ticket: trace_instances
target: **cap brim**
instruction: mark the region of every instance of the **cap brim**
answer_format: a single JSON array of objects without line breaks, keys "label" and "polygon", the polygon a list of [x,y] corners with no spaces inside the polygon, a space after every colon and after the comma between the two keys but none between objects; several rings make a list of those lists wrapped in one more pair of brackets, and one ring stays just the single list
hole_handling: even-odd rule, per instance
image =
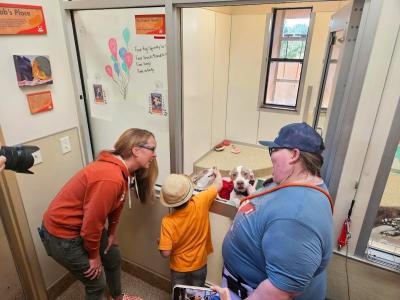
[{"label": "cap brim", "polygon": [[264,146],[266,146],[270,148],[279,147],[279,145],[278,145],[272,141],[258,141],[258,143]]}]

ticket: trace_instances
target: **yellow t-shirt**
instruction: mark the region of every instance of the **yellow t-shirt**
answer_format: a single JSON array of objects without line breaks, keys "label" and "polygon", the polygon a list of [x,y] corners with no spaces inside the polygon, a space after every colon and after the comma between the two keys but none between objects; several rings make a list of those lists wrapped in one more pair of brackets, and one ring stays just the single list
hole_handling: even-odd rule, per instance
[{"label": "yellow t-shirt", "polygon": [[208,213],[211,206],[217,195],[217,189],[212,185],[210,188],[195,195],[190,199],[188,204],[185,208],[174,211],[162,219],[160,235],[159,250],[172,250],[170,257],[170,268],[175,271],[182,272],[189,272],[197,270],[203,267],[207,262],[207,257],[213,250],[211,239],[210,223]]}]

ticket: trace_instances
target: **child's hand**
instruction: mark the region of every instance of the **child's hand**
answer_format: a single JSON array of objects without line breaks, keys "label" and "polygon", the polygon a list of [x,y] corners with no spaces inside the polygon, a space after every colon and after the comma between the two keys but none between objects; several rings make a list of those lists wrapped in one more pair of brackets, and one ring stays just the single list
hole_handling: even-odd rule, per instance
[{"label": "child's hand", "polygon": [[156,241],[157,243],[157,245],[159,245],[160,239],[158,237]]},{"label": "child's hand", "polygon": [[230,293],[228,288],[224,288],[217,286],[212,286],[211,289],[217,292],[218,292],[219,295],[221,300],[231,300]]}]

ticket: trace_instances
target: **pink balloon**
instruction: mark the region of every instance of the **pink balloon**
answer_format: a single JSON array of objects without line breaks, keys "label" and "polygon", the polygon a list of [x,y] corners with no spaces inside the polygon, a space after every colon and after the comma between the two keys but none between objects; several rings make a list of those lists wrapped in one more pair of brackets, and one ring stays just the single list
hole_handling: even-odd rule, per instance
[{"label": "pink balloon", "polygon": [[106,65],[105,68],[105,70],[109,77],[110,76],[112,78],[113,78],[113,74],[112,67],[110,65]]},{"label": "pink balloon", "polygon": [[133,56],[131,52],[127,52],[124,57],[126,65],[127,65],[128,69],[131,67],[133,60]]},{"label": "pink balloon", "polygon": [[109,41],[109,47],[111,54],[115,57],[117,57],[117,43],[115,38],[111,38]]}]

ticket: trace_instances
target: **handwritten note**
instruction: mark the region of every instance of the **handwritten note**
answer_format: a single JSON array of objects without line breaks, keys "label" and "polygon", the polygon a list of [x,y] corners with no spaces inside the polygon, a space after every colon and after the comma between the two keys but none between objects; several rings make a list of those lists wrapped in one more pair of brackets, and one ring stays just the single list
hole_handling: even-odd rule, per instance
[{"label": "handwritten note", "polygon": [[148,73],[155,73],[158,65],[162,63],[161,61],[166,55],[166,45],[160,43],[155,45],[147,46],[134,46],[135,58],[135,63],[136,69],[139,74]]}]

